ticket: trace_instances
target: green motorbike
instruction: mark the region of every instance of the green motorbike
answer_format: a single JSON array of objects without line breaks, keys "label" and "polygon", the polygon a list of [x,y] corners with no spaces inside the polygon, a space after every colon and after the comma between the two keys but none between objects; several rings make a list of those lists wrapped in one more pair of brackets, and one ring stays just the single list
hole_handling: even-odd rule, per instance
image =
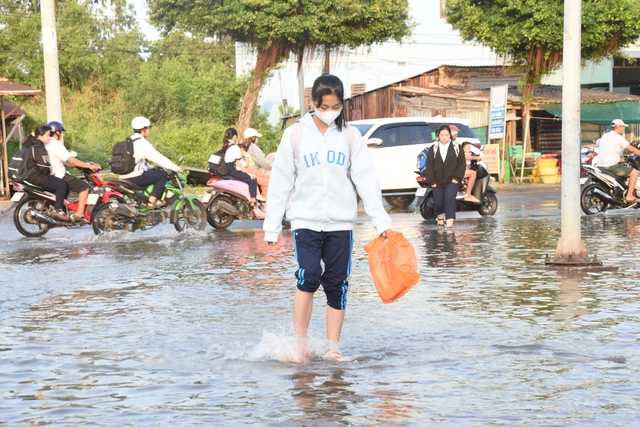
[{"label": "green motorbike", "polygon": [[96,208],[93,218],[93,229],[95,234],[99,235],[108,231],[123,230],[133,232],[137,230],[146,230],[160,224],[165,224],[168,219],[179,232],[189,229],[201,231],[205,228],[207,221],[205,208],[196,195],[185,194],[186,177],[183,173],[169,172],[167,182],[161,200],[165,200],[172,209],[168,212],[162,209],[152,209],[146,205],[153,190],[153,185],[145,186],[139,186],[125,179],[105,178],[104,181],[122,193],[125,199],[125,203],[117,202],[104,203]]}]

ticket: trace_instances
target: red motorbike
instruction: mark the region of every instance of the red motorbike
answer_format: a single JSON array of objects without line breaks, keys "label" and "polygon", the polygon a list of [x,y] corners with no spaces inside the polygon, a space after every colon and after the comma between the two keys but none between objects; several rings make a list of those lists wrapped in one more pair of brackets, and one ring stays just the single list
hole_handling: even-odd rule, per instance
[{"label": "red motorbike", "polygon": [[[109,203],[113,201],[124,202],[123,194],[115,190],[113,186],[101,179],[98,174],[88,169],[80,169],[83,173],[86,180],[91,186],[84,213],[87,223],[79,223],[70,221],[61,221],[50,216],[55,202],[55,194],[46,189],[21,182],[14,182],[15,193],[11,199],[14,203],[15,209],[13,218],[15,226],[20,233],[28,237],[40,237],[55,227],[78,228],[92,223],[94,211],[104,203]],[[64,208],[67,214],[75,213],[79,205],[77,200],[64,200]]]}]

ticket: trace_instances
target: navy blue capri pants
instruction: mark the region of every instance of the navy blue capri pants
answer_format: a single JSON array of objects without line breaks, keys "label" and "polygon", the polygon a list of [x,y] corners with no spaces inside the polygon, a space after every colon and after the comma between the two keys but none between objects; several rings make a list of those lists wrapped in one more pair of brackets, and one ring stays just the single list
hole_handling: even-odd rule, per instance
[{"label": "navy blue capri pants", "polygon": [[156,197],[156,199],[160,200],[165,188],[165,185],[168,179],[168,174],[164,170],[158,169],[146,170],[142,175],[132,178],[128,178],[128,180],[140,186],[147,186],[153,184],[154,187],[150,196]]},{"label": "navy blue capri pants", "polygon": [[459,188],[459,184],[451,182],[445,187],[437,187],[433,188],[434,213],[437,215],[444,213],[446,219],[456,219],[456,198]]},{"label": "navy blue capri pants", "polygon": [[[348,287],[347,279],[351,270],[351,257],[353,245],[353,234],[351,230],[325,232],[318,232],[307,229],[298,229],[293,231],[295,253],[298,264],[298,269],[295,274],[297,280],[297,288],[302,292],[315,293],[321,284],[327,299],[327,305],[338,310],[344,310],[346,306],[346,298]],[[322,261],[325,267],[323,272],[321,262]]]}]

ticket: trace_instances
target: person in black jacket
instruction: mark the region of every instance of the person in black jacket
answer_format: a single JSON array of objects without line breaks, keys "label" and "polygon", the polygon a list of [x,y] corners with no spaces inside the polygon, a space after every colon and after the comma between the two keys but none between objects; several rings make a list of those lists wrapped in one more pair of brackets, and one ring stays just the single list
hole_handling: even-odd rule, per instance
[{"label": "person in black jacket", "polygon": [[51,167],[48,158],[48,153],[45,147],[50,141],[51,128],[46,125],[41,125],[36,128],[34,133],[25,141],[24,146],[30,148],[26,167],[27,173],[23,181],[28,184],[38,186],[55,193],[56,199],[54,206],[54,211],[50,213],[50,216],[56,219],[68,222],[69,218],[65,213],[64,208],[64,201],[68,193],[68,185],[64,180],[51,175]]},{"label": "person in black jacket", "polygon": [[444,228],[446,219],[447,228],[453,227],[456,208],[456,198],[459,188],[459,184],[464,177],[466,166],[466,161],[464,152],[457,143],[451,140],[451,128],[447,125],[442,125],[437,132],[437,140],[429,151],[425,176],[426,185],[433,188],[434,212],[437,216],[437,223],[439,228]]}]

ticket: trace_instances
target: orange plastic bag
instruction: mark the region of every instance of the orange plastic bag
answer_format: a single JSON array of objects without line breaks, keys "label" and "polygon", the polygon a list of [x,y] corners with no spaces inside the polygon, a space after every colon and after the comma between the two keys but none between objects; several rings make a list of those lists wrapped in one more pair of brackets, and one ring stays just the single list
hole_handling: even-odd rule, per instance
[{"label": "orange plastic bag", "polygon": [[370,268],[378,294],[385,304],[395,301],[409,291],[419,281],[419,275],[417,271],[417,263],[414,249],[411,243],[404,237],[402,233],[387,229],[387,240],[379,236],[365,245],[364,249],[368,254],[368,260]]}]

